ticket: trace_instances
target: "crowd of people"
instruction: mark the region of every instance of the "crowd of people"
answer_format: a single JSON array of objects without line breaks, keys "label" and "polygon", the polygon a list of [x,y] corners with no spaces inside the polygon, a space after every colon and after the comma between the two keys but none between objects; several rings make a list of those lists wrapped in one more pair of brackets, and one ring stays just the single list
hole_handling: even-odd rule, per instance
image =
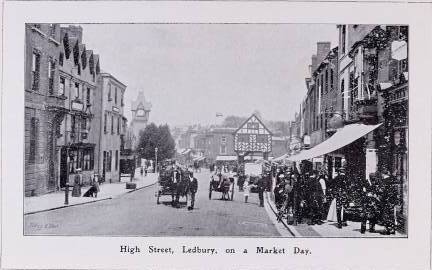
[{"label": "crowd of people", "polygon": [[294,167],[278,167],[275,173],[276,183],[273,191],[278,214],[278,219],[287,218],[288,223],[295,225],[303,223],[310,225],[321,225],[325,220],[337,221],[337,228],[347,226],[346,218],[358,219],[361,223],[360,233],[366,233],[366,222],[369,221],[369,232],[375,232],[375,224],[382,224],[386,229],[379,233],[387,235],[395,233],[395,220],[394,209],[398,202],[398,198],[395,180],[388,171],[372,174],[366,179],[350,179],[343,167],[336,170],[336,176],[330,178],[325,170],[311,170],[300,172]]}]

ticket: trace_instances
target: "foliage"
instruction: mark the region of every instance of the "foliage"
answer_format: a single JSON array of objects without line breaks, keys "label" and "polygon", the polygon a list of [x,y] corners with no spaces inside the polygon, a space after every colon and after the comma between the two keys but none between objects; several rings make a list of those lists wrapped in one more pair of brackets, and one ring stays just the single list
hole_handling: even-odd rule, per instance
[{"label": "foliage", "polygon": [[139,140],[138,145],[136,150],[140,158],[150,159],[155,160],[155,148],[158,147],[158,160],[162,160],[172,158],[175,153],[175,142],[171,134],[170,129],[168,125],[163,125],[157,126],[153,123],[150,123],[145,129],[140,131],[139,136]]}]

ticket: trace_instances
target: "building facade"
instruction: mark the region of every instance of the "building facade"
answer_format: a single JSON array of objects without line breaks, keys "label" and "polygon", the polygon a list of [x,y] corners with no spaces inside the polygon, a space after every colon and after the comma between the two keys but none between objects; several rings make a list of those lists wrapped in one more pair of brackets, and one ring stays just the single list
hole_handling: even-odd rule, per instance
[{"label": "building facade", "polygon": [[124,110],[124,96],[126,89],[126,85],[121,82],[110,73],[102,72],[100,75],[98,82],[98,92],[96,96],[99,101],[96,110],[96,125],[99,126],[99,139],[97,153],[97,169],[98,173],[104,181],[111,183],[120,181],[120,155],[122,140],[126,133],[126,120],[123,114]]},{"label": "building facade", "polygon": [[90,183],[95,173],[95,150],[98,139],[98,133],[93,121],[94,119],[94,105],[97,104],[96,96],[97,92],[97,79],[99,75],[99,57],[90,50],[86,50],[85,44],[82,43],[82,28],[78,26],[61,27],[61,43],[59,55],[59,77],[58,79],[59,91],[65,98],[64,108],[67,112],[61,124],[61,130],[60,135],[57,140],[59,147],[59,152],[57,157],[59,161],[59,174],[58,187],[61,188],[68,184],[72,184],[74,176],[79,168],[82,170],[83,178],[83,183]]},{"label": "building facade", "polygon": [[63,120],[65,113],[64,105],[65,101],[64,95],[59,90],[58,80],[60,55],[61,40],[60,35],[60,26],[57,24],[25,24],[25,78],[24,82],[25,92],[25,131],[24,135],[25,153],[25,181],[24,186],[25,196],[35,196],[55,191],[57,187],[58,171],[59,162],[57,158],[58,153],[57,138],[60,134],[60,124]]}]

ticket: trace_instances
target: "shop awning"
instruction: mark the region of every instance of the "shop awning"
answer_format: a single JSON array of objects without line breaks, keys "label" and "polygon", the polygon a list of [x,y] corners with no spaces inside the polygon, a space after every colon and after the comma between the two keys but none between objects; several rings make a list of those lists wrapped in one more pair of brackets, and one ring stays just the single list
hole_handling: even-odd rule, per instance
[{"label": "shop awning", "polygon": [[374,125],[356,124],[351,124],[345,126],[341,128],[332,136],[328,139],[312,148],[307,150],[304,150],[297,154],[286,158],[287,160],[294,161],[298,161],[305,160],[320,156],[337,150],[349,144],[366,135],[370,132],[379,127],[381,124]]},{"label": "shop awning", "polygon": [[237,160],[237,156],[217,156],[216,159],[216,161],[235,161]]},{"label": "shop awning", "polygon": [[286,153],[287,154],[283,154],[283,155],[273,159],[270,161],[275,162],[282,161],[287,158],[288,154]]}]

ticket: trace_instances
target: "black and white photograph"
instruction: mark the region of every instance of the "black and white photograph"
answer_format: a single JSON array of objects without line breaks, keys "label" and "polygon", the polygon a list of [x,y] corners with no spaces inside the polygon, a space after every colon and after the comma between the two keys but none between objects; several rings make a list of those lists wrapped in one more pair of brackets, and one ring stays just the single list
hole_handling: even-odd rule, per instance
[{"label": "black and white photograph", "polygon": [[318,238],[408,238],[409,198],[409,48],[410,27],[405,24],[272,23],[67,23],[26,22],[25,27],[24,61],[24,118],[15,125],[24,125],[23,234],[27,236],[245,237]]}]

